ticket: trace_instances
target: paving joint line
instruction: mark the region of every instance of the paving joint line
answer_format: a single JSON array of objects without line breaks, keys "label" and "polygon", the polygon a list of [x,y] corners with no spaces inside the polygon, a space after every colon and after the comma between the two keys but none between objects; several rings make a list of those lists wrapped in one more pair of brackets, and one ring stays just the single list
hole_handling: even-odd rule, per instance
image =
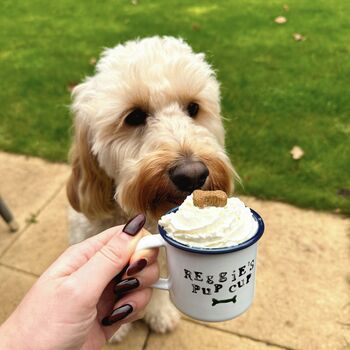
[{"label": "paving joint line", "polygon": [[31,276],[34,277],[38,278],[40,275],[24,270],[10,265],[8,265],[4,263],[0,262],[0,266],[3,267],[7,268],[8,269],[13,270],[17,272],[23,273]]},{"label": "paving joint line", "polygon": [[297,350],[299,349],[289,347],[275,343],[265,340],[258,339],[251,336],[238,333],[229,331],[227,330],[209,326],[209,325],[201,323],[199,323],[193,320],[189,319],[185,318],[187,319],[182,319],[184,320],[192,323],[197,325],[201,325],[212,330],[215,330],[223,332],[228,334],[235,335],[239,337],[244,338],[261,343],[271,346],[273,346],[286,350]]},{"label": "paving joint line", "polygon": [[[4,256],[18,240],[28,229],[30,227],[36,223],[27,222],[25,221],[24,227],[18,231],[20,232],[15,233],[11,233],[11,235],[15,235],[16,237],[4,250],[0,255],[0,261]],[[56,197],[65,184],[66,180],[65,181],[61,183],[51,196],[49,196],[47,200],[40,206],[35,215],[36,215],[37,218],[42,212]]]},{"label": "paving joint line", "polygon": [[147,346],[148,346],[148,342],[151,334],[151,331],[148,327],[148,333],[147,333],[145,341],[143,345],[142,350],[146,350]]}]

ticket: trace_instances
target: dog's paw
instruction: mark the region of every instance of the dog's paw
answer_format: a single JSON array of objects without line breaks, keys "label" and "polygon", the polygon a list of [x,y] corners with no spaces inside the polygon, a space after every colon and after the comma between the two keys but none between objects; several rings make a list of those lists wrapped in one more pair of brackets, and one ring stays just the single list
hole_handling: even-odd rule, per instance
[{"label": "dog's paw", "polygon": [[153,306],[153,307],[147,309],[144,317],[144,321],[148,324],[152,331],[159,333],[166,333],[174,330],[178,324],[180,320],[180,314],[176,308],[170,303],[165,303],[167,304],[157,307]]},{"label": "dog's paw", "polygon": [[127,324],[123,324],[114,335],[110,338],[108,342],[111,343],[119,343],[124,339],[131,329],[132,328],[132,324],[130,323],[125,323]]}]

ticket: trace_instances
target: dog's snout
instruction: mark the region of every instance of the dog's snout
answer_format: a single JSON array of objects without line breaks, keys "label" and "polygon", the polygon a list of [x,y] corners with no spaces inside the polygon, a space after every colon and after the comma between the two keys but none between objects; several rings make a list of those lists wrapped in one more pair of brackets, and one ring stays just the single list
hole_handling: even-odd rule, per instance
[{"label": "dog's snout", "polygon": [[170,179],[174,183],[178,190],[186,192],[191,192],[203,186],[209,174],[209,170],[204,163],[200,161],[195,161],[189,160],[181,163],[170,169],[169,174]]}]

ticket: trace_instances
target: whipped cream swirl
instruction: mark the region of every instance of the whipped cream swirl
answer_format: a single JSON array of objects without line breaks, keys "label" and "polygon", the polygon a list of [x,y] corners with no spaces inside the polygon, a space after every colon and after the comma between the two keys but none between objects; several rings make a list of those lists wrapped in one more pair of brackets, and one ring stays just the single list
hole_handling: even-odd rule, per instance
[{"label": "whipped cream swirl", "polygon": [[177,241],[190,246],[208,248],[214,248],[234,246],[246,241],[254,235],[258,229],[258,225],[249,208],[245,207],[244,203],[236,197],[229,198],[225,207],[216,207],[212,206],[202,208],[196,207],[193,203],[192,195],[189,195],[179,208],[177,212],[167,214],[161,217],[159,223],[165,230],[170,237]]}]

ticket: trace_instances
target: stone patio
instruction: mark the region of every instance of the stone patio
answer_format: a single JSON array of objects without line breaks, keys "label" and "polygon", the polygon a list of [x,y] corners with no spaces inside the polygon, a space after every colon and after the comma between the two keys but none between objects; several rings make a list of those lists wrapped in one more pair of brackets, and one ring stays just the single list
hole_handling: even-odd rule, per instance
[{"label": "stone patio", "polygon": [[[219,323],[202,323],[184,317],[178,329],[171,334],[161,335],[152,333],[142,321],[136,322],[135,327],[122,345],[107,345],[104,349],[151,350],[165,349],[169,350],[244,349],[350,349],[349,248],[350,219],[337,214],[304,210],[280,203],[264,201],[249,197],[242,197],[245,202],[261,214],[266,223],[266,232],[260,243],[259,249],[256,296],[253,306],[243,315],[235,320]],[[0,152],[1,195],[17,218],[21,228],[17,233],[11,234],[4,222],[0,219],[0,322],[4,321],[36,279],[46,268],[67,246],[66,198],[64,186],[69,173],[69,167],[64,164],[49,163],[40,159],[9,154]]]}]

